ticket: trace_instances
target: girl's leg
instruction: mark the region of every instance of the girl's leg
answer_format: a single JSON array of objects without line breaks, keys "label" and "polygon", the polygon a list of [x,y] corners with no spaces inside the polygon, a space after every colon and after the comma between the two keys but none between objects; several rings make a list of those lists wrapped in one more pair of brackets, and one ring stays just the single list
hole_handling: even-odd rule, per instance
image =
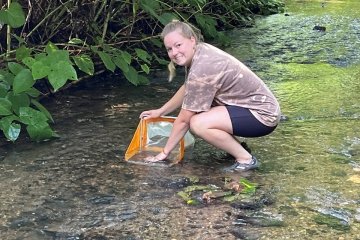
[{"label": "girl's leg", "polygon": [[203,112],[195,115],[191,118],[190,125],[191,131],[195,134],[214,146],[220,149],[225,151],[233,156],[237,162],[247,164],[251,162],[252,158],[251,154],[246,151],[241,145],[233,136],[233,131],[232,122],[230,118],[229,112],[225,106],[218,106],[212,108],[207,112]]}]

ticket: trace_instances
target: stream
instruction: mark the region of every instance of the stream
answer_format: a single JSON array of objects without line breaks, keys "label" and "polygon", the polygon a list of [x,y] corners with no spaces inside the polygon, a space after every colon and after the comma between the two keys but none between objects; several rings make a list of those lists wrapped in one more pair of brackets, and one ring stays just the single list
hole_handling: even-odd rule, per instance
[{"label": "stream", "polygon": [[[261,162],[259,170],[243,173],[227,173],[222,170],[233,163],[231,157],[197,138],[194,147],[181,163],[171,167],[151,166],[132,164],[124,160],[124,155],[139,122],[139,114],[144,110],[160,106],[173,95],[184,80],[180,73],[172,83],[167,83],[167,72],[158,72],[151,76],[151,85],[134,87],[120,77],[113,79],[96,79],[82,83],[43,102],[56,121],[52,126],[61,137],[46,142],[5,144],[0,146],[0,239],[119,239],[123,240],[162,239],[182,240],[243,239],[360,239],[360,30],[360,0],[299,1],[287,0],[285,13],[258,18],[254,27],[239,29],[227,33],[231,40],[230,46],[225,49],[246,64],[264,80],[278,98],[282,111],[282,120],[274,133],[266,137],[242,139]],[[237,200],[213,199],[209,202],[201,202],[202,192],[194,192],[192,198],[200,201],[197,205],[185,201],[178,193],[190,186],[199,185],[221,189],[229,179],[244,179],[256,185],[256,194],[242,194]]]}]

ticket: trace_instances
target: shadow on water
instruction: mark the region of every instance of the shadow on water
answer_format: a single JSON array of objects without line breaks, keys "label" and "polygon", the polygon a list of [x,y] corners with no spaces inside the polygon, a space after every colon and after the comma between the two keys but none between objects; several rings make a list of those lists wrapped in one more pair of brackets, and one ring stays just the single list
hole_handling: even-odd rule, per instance
[{"label": "shadow on water", "polygon": [[[224,173],[221,169],[233,163],[226,154],[197,139],[192,157],[187,157],[182,164],[168,168],[146,166],[124,163],[124,153],[137,126],[139,113],[143,110],[159,106],[175,92],[182,80],[178,79],[172,84],[167,83],[165,73],[154,76],[152,85],[145,87],[133,87],[122,82],[120,78],[115,81],[100,79],[79,86],[44,103],[53,114],[56,123],[53,128],[61,134],[60,138],[44,143],[8,144],[0,147],[0,239],[284,239],[360,239],[360,135],[359,115],[360,39],[360,2],[353,1],[319,1],[288,1],[287,16],[280,14],[258,19],[256,28],[240,29],[229,33],[235,42],[227,50],[245,62],[263,78],[279,98],[284,116],[280,125],[272,135],[256,139],[244,139],[262,164],[258,171],[241,174]],[[188,205],[176,194],[191,184],[191,178],[197,178],[200,184],[223,187],[225,178],[245,178],[258,184],[258,190],[255,196],[230,203],[218,200],[197,205]],[[314,25],[325,25],[326,32],[313,31]]]}]

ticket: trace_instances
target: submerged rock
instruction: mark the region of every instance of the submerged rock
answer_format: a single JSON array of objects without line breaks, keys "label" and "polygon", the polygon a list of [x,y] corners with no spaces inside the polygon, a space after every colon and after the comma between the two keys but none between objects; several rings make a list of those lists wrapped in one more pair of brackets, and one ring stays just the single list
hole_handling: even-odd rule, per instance
[{"label": "submerged rock", "polygon": [[275,201],[274,197],[269,194],[265,194],[256,199],[251,199],[240,201],[235,202],[231,204],[232,207],[237,209],[250,210],[257,210],[269,205],[273,204]]},{"label": "submerged rock", "polygon": [[178,189],[186,187],[192,184],[192,182],[190,178],[186,177],[181,177],[181,178],[170,180],[170,182],[168,182],[167,181],[166,186],[172,189]]},{"label": "submerged rock", "polygon": [[261,238],[260,237],[258,233],[251,233],[240,228],[235,228],[230,231],[232,235],[234,235],[237,239],[241,239],[254,240]]},{"label": "submerged rock", "polygon": [[281,215],[276,215],[269,213],[255,213],[253,214],[248,215],[242,214],[238,215],[236,220],[234,222],[235,225],[250,225],[262,227],[277,227],[284,226],[285,224],[284,220],[283,220]]},{"label": "submerged rock", "polygon": [[356,211],[356,213],[354,217],[355,222],[360,223],[360,209],[359,207]]},{"label": "submerged rock", "polygon": [[318,224],[322,225],[326,225],[331,228],[341,231],[348,231],[350,230],[350,226],[349,223],[343,220],[333,216],[329,215],[321,214],[319,214],[314,217],[314,221]]},{"label": "submerged rock", "polygon": [[92,197],[88,199],[88,203],[89,202],[93,204],[108,204],[112,203],[115,199],[115,196],[111,195],[98,195],[93,197]]},{"label": "submerged rock", "polygon": [[317,25],[315,26],[314,26],[313,30],[315,30],[325,32],[326,31],[326,27]]}]

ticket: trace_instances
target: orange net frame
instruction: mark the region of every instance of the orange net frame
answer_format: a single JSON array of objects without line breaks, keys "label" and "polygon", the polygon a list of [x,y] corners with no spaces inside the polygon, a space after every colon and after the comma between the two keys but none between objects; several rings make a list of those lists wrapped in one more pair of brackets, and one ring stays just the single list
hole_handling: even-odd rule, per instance
[{"label": "orange net frame", "polygon": [[[158,117],[160,118],[141,119],[139,123],[132,139],[129,145],[125,154],[125,160],[127,161],[131,160],[142,161],[144,156],[146,156],[146,153],[151,153],[152,155],[160,153],[163,149],[165,145],[166,141],[162,141],[162,143],[152,141],[150,138],[157,133],[162,137],[167,138],[170,134],[173,122],[175,121],[175,117]],[[185,141],[183,137],[177,147],[169,157],[173,159],[176,163],[180,162],[184,158],[185,146]],[[189,132],[186,134],[189,143],[193,144],[194,140],[193,136]],[[167,128],[158,128],[162,124]],[[157,130],[154,126],[158,123]],[[171,126],[169,127],[169,122]]]}]

